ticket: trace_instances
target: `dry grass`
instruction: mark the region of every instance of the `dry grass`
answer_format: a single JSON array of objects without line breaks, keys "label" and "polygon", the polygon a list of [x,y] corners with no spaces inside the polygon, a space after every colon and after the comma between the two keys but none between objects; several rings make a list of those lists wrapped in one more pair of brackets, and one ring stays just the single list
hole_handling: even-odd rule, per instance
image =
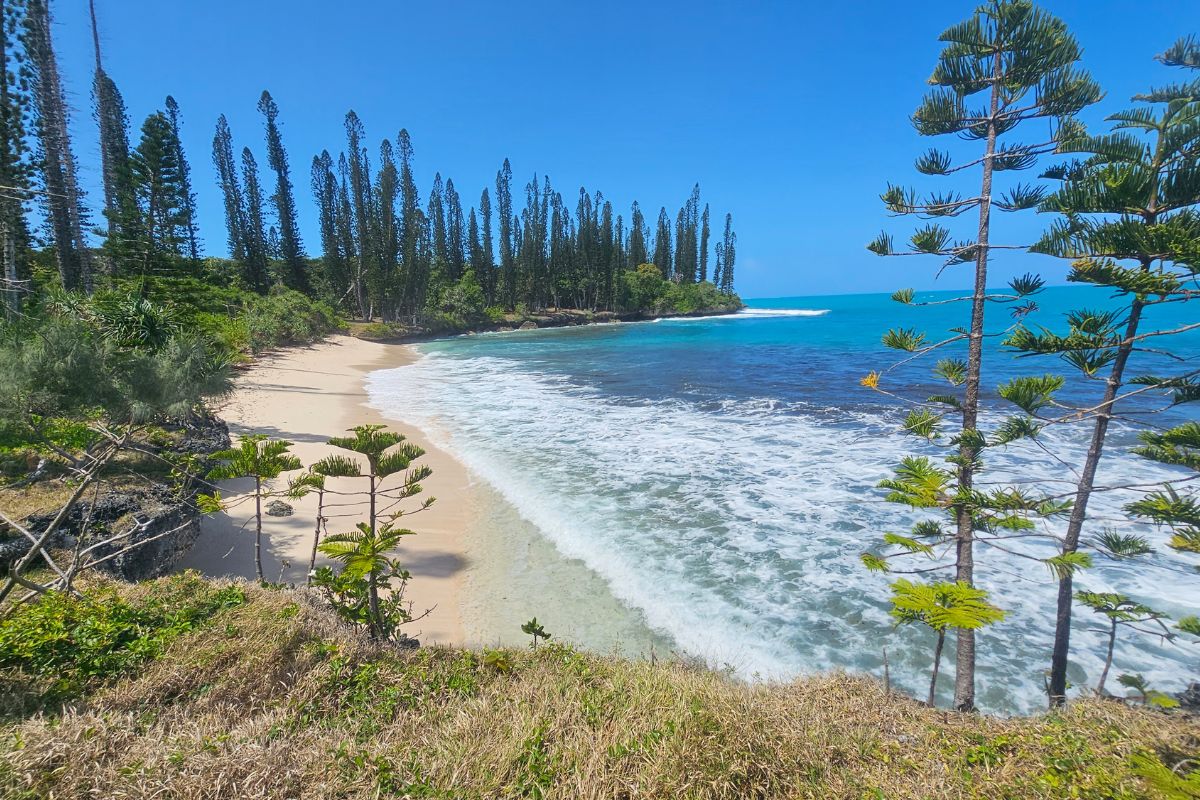
[{"label": "dry grass", "polygon": [[[473,798],[996,798],[1063,797],[1126,798],[1157,796],[1131,768],[1140,753],[1174,764],[1197,750],[1200,728],[1184,717],[1134,709],[1112,702],[1079,702],[1061,715],[1011,720],[950,714],[891,696],[872,680],[837,673],[776,686],[747,686],[686,665],[634,662],[583,654],[558,646],[490,655],[435,647],[408,654],[381,652],[342,629],[316,604],[299,594],[248,588],[249,603],[225,611],[177,641],[139,673],[99,688],[77,705],[0,725],[0,795],[12,797],[333,798],[416,797]],[[131,601],[146,588],[129,587]]]}]

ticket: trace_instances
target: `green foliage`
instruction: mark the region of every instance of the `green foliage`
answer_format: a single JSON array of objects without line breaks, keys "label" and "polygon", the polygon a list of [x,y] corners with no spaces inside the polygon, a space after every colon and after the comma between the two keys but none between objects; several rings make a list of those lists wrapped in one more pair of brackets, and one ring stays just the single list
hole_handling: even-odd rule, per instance
[{"label": "green foliage", "polygon": [[676,283],[665,279],[659,267],[653,264],[641,264],[635,269],[623,271],[620,276],[621,288],[621,311],[655,315],[688,314],[701,311],[722,310],[736,310],[742,306],[736,295],[723,291],[710,282],[688,283]]},{"label": "green foliage", "polygon": [[397,528],[386,522],[373,528],[366,523],[359,523],[354,532],[329,535],[318,546],[319,551],[342,564],[342,569],[336,572],[330,567],[321,567],[315,574],[313,584],[324,593],[338,616],[368,631],[373,638],[386,641],[397,641],[399,628],[413,619],[409,606],[404,597],[404,589],[412,576],[389,553],[395,550],[403,537],[414,535],[414,531]]},{"label": "green foliage", "polygon": [[245,592],[237,586],[217,588],[191,573],[155,586],[143,601],[128,603],[112,589],[98,590],[85,600],[61,593],[48,593],[0,618],[0,669],[19,669],[42,680],[37,701],[44,704],[58,703],[78,696],[98,682],[122,677],[137,669],[143,661],[159,657],[174,639],[202,624],[221,611],[245,603]]},{"label": "green foliage", "polygon": [[907,352],[913,352],[919,349],[925,341],[925,334],[912,329],[890,329],[882,336],[882,343],[886,347]]},{"label": "green foliage", "polygon": [[59,297],[44,314],[0,328],[0,399],[0,430],[8,441],[50,444],[48,425],[55,426],[59,434],[74,430],[70,438],[79,439],[82,434],[77,425],[91,426],[100,419],[111,425],[149,422],[159,418],[186,416],[206,397],[223,393],[229,387],[228,360],[199,336],[164,323],[165,315],[139,301],[109,303],[104,297],[96,301],[105,306],[101,313],[90,299],[67,295]]},{"label": "green foliage", "polygon": [[1048,374],[1040,376],[1029,376],[1015,378],[997,388],[1001,397],[1017,406],[1031,416],[1053,403],[1054,393],[1063,387],[1065,380],[1062,376]]},{"label": "green foliage", "polygon": [[211,459],[222,463],[208,471],[207,479],[213,481],[226,480],[244,477],[253,477],[263,480],[271,480],[279,476],[282,472],[298,469],[302,466],[298,458],[288,453],[292,443],[284,440],[270,439],[264,434],[250,434],[241,438],[238,447],[213,453]]},{"label": "green foliage", "polygon": [[1179,702],[1165,693],[1152,689],[1142,674],[1123,674],[1118,677],[1118,681],[1121,685],[1134,690],[1143,704],[1164,709],[1172,709],[1179,707]]},{"label": "green foliage", "polygon": [[280,346],[312,343],[341,328],[341,323],[333,309],[321,302],[313,300],[295,290],[282,290],[264,297],[253,295],[237,319],[245,331],[249,350],[255,353]]},{"label": "green foliage", "polygon": [[1052,574],[1059,580],[1072,576],[1080,570],[1089,569],[1094,565],[1090,554],[1076,551],[1067,551],[1043,560]]},{"label": "green foliage", "polygon": [[886,498],[891,502],[898,502],[917,508],[928,508],[940,506],[947,500],[946,493],[952,477],[950,473],[938,467],[929,458],[918,456],[911,456],[904,458],[895,472],[896,478],[880,481],[879,488],[891,490]]},{"label": "green foliage", "polygon": [[977,629],[1002,620],[1006,613],[987,602],[987,591],[959,582],[919,583],[901,579],[892,584],[892,605],[891,614],[900,624],[921,623],[937,631],[945,631],[951,629]]},{"label": "green foliage", "polygon": [[942,420],[941,416],[927,409],[915,409],[906,416],[904,423],[904,428],[907,433],[931,440],[936,438]]},{"label": "green foliage", "polygon": [[551,639],[551,634],[547,633],[542,625],[540,625],[535,617],[521,625],[521,631],[532,637],[532,649],[537,650],[538,639],[547,640]]},{"label": "green foliage", "polygon": [[441,317],[436,321],[450,328],[467,328],[490,320],[487,310],[487,299],[483,289],[479,283],[473,270],[468,269],[458,281],[445,287],[438,300],[434,311]]}]

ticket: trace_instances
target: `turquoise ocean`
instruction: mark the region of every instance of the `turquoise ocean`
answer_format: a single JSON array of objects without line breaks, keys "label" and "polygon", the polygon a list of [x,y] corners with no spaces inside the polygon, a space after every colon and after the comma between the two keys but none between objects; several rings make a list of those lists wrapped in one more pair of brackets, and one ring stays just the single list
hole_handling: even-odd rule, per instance
[{"label": "turquoise ocean", "polygon": [[[469,632],[478,643],[521,642],[520,623],[535,615],[560,638],[600,651],[697,658],[751,680],[781,680],[834,668],[881,674],[885,647],[893,680],[915,692],[927,681],[933,636],[917,628],[895,629],[887,613],[887,578],[865,571],[857,557],[888,532],[904,533],[921,515],[886,501],[876,485],[905,454],[942,452],[900,432],[903,405],[858,385],[867,371],[887,369],[898,357],[879,343],[888,327],[915,327],[935,337],[966,322],[966,303],[903,308],[882,294],[757,299],[738,315],[463,336],[419,345],[421,359],[409,366],[376,372],[367,379],[371,404],[389,417],[416,425],[471,469],[479,491],[466,577]],[[1006,714],[1044,708],[1043,682],[1052,636],[1053,578],[1043,565],[991,548],[980,548],[977,575],[1009,617],[979,636],[979,698],[983,708]],[[1077,582],[1084,589],[1120,591],[1177,617],[1200,610],[1199,563],[1167,549],[1163,532],[1129,522],[1120,508],[1140,491],[1113,491],[1094,498],[1088,536],[1108,528],[1146,534],[1159,552],[1132,564],[1101,560]],[[1088,434],[1084,427],[1056,426],[1045,433],[1047,451],[1026,444],[988,453],[988,481],[1016,481],[1058,494],[1070,490],[1070,465],[1081,462]],[[1177,689],[1200,672],[1200,646],[1132,634],[1119,643],[1113,674],[1136,670],[1161,689]],[[1015,374],[1070,371],[1052,358],[1016,358],[1000,346],[1002,330],[1012,324],[1008,306],[991,305],[984,402],[996,409],[995,386]],[[1182,474],[1131,455],[1135,433],[1118,422],[1098,482],[1105,486],[1155,483]],[[1078,608],[1070,680],[1080,688],[1094,681],[1103,662],[1102,620]],[[1029,323],[1061,329],[1068,308],[1112,306],[1108,293],[1087,287],[1057,287],[1043,291]],[[1174,356],[1138,352],[1133,374],[1187,371],[1200,356],[1200,334],[1173,337]],[[943,389],[930,378],[928,359],[885,373],[884,384],[916,399]],[[1195,302],[1155,308],[1145,329],[1166,329],[1200,319]],[[1062,396],[1075,402],[1100,397],[1101,383],[1073,378]],[[1159,426],[1195,417],[1196,410],[1182,407],[1141,417]],[[1163,404],[1154,396],[1126,407],[1133,416]],[[949,300],[953,293],[918,293],[917,300]],[[951,653],[942,687],[948,695],[954,667]]]}]

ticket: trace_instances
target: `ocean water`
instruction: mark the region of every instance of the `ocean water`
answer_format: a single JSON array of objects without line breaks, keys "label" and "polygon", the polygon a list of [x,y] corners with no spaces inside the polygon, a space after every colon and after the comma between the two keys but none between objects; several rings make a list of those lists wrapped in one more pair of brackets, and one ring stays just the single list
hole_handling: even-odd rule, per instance
[{"label": "ocean water", "polygon": [[[905,454],[941,452],[899,432],[902,404],[859,386],[861,376],[898,360],[878,339],[889,326],[917,327],[935,336],[966,321],[963,302],[907,309],[878,294],[757,300],[739,315],[457,337],[421,345],[422,358],[410,366],[373,373],[367,382],[372,404],[393,418],[417,424],[472,469],[484,498],[475,528],[467,584],[479,639],[520,642],[519,624],[535,614],[553,632],[591,648],[638,654],[677,652],[755,679],[776,680],[836,668],[880,673],[886,647],[894,682],[918,692],[927,682],[933,636],[917,627],[896,629],[887,613],[888,578],[865,571],[857,557],[889,531],[904,533],[920,515],[884,500],[876,485]],[[990,548],[979,548],[977,576],[1009,618],[978,635],[980,706],[1002,714],[1044,708],[1043,679],[1051,643],[1054,581],[1043,565]],[[1077,581],[1082,588],[1121,591],[1177,617],[1200,610],[1198,563],[1165,548],[1163,532],[1130,524],[1120,508],[1139,493],[1125,491],[1094,497],[1090,534],[1108,528],[1143,531],[1160,552],[1134,564],[1101,561]],[[1198,646],[1127,633],[1119,643],[1114,672],[1139,671],[1162,689],[1176,689],[1200,671]],[[988,454],[988,481],[1019,481],[1062,493],[1070,490],[1070,469],[1036,446],[1022,445]],[[1152,484],[1181,474],[1130,455],[1132,432],[1117,424],[1099,485]],[[1104,636],[1089,611],[1077,612],[1071,680],[1077,687],[1093,682],[1101,668]],[[1018,359],[1000,350],[997,336],[990,338],[984,401],[993,405],[995,386],[1012,375],[1064,370],[1051,359]],[[1047,289],[1031,322],[1060,327],[1065,309],[1111,303],[1101,290],[1074,287]],[[888,372],[883,384],[917,398],[939,389],[923,360]],[[1086,430],[1058,426],[1046,434],[1048,449],[1073,465],[1086,452]],[[1180,304],[1151,313],[1148,325],[1162,329],[1198,318],[1194,304]],[[1064,395],[1080,399],[1100,396],[1100,383],[1074,380]],[[1200,358],[1200,335],[1175,338],[1177,353]],[[1003,306],[992,306],[989,332],[998,333],[1011,322]],[[1144,352],[1134,374],[1153,373],[1166,357]],[[1155,424],[1177,423],[1190,409],[1152,415]],[[951,647],[941,687],[948,698],[954,673]],[[952,295],[928,293],[917,299],[946,299]]]}]

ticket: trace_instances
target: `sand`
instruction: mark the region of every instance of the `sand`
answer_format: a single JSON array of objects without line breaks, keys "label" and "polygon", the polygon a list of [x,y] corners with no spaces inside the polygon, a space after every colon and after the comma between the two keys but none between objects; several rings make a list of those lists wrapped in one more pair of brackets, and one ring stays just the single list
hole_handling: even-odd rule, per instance
[{"label": "sand", "polygon": [[[428,644],[463,644],[462,575],[468,564],[464,533],[475,510],[470,474],[458,461],[430,444],[421,431],[385,418],[365,404],[364,375],[375,370],[403,366],[418,358],[412,346],[374,343],[337,335],[312,347],[288,349],[261,359],[236,380],[234,392],[215,408],[228,424],[232,438],[255,432],[293,442],[292,452],[306,465],[333,453],[350,454],[324,444],[328,437],[342,435],[355,424],[383,423],[427,451],[418,463],[430,466],[434,474],[421,484],[425,492],[399,506],[409,510],[418,508],[423,498],[439,498],[430,508],[399,521],[419,534],[406,538],[397,556],[413,576],[406,595],[413,603],[414,614],[432,608],[430,615],[405,627],[405,632]],[[254,506],[247,493],[254,487],[248,479],[222,483],[222,493],[230,509],[205,519],[196,545],[180,564],[208,575],[254,578]],[[264,579],[304,585],[312,548],[317,502],[315,494],[299,500],[284,498],[295,510],[287,517],[264,516]],[[327,496],[328,532],[350,531],[355,523],[366,519],[366,504],[346,497]],[[338,479],[329,481],[329,488],[342,492],[364,488],[366,479]],[[287,473],[273,484],[284,489],[288,478],[300,473]]]}]

